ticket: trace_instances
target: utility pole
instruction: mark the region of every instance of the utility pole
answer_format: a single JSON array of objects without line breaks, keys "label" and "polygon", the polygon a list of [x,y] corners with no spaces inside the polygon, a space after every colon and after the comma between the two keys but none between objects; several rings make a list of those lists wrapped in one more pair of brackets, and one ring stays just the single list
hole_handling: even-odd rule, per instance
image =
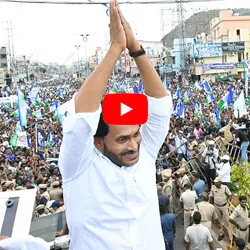
[{"label": "utility pole", "polygon": [[83,41],[85,45],[85,55],[86,69],[86,74],[88,77],[89,71],[89,64],[87,56],[87,46],[88,36],[91,34],[80,34],[82,35],[79,35],[83,37]]},{"label": "utility pole", "polygon": [[77,51],[77,56],[78,68],[78,72],[80,75],[80,70],[79,57],[79,53],[80,45],[75,45],[75,47]]},{"label": "utility pole", "polygon": [[26,56],[25,55],[23,56],[24,62],[25,71],[27,78],[27,83],[29,80],[29,68],[28,70],[29,64],[28,65],[29,61],[26,60]]}]

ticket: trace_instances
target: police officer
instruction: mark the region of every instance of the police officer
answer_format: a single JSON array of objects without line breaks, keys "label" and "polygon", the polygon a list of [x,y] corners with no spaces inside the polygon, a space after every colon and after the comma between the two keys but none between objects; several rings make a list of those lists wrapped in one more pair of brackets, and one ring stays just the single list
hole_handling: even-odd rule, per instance
[{"label": "police officer", "polygon": [[172,170],[170,169],[166,169],[161,172],[163,182],[163,186],[162,193],[168,196],[169,198],[169,203],[170,201],[169,208],[169,213],[173,213],[173,180],[171,178],[172,174]]},{"label": "police officer", "polygon": [[40,184],[39,186],[40,196],[43,197],[43,196],[48,200],[46,201],[50,201],[50,196],[47,190],[47,185],[45,184]]},{"label": "police officer", "polygon": [[244,196],[240,196],[239,198],[240,204],[236,207],[234,211],[231,215],[229,219],[229,223],[230,222],[236,226],[236,237],[242,238],[245,242],[246,244],[248,243],[249,227],[248,209],[247,202],[247,198]]},{"label": "police officer", "polygon": [[179,188],[180,194],[184,192],[185,190],[184,191],[184,187],[186,184],[190,184],[190,181],[187,175],[186,176],[186,172],[185,168],[179,168],[176,172],[177,176],[177,180],[176,181],[177,185]]},{"label": "police officer", "polygon": [[192,214],[193,214],[195,207],[195,203],[198,198],[196,192],[191,190],[191,185],[190,183],[186,183],[184,187],[185,191],[181,194],[180,199],[181,205],[183,209],[184,213],[184,233],[185,233],[187,228],[190,224],[190,219]]},{"label": "police officer", "polygon": [[[223,222],[223,224],[227,231],[229,236],[229,239],[231,239],[231,233],[229,221],[229,212],[227,207],[227,203],[231,196],[231,193],[229,189],[226,185],[222,185],[220,177],[216,177],[214,181],[214,185],[212,185],[210,195],[210,203],[214,205],[215,207],[216,212],[219,218],[219,220]],[[219,234],[218,241],[222,240],[224,237],[224,233],[223,226],[220,231],[219,229]]]},{"label": "police officer", "polygon": [[218,216],[215,209],[214,204],[213,206],[210,202],[209,204],[209,197],[208,193],[204,192],[200,194],[200,196],[201,202],[197,203],[196,206],[195,210],[200,212],[201,216],[201,224],[209,229],[211,234],[212,221],[216,221],[215,222],[220,230],[222,230],[221,227],[221,225],[219,221]]}]

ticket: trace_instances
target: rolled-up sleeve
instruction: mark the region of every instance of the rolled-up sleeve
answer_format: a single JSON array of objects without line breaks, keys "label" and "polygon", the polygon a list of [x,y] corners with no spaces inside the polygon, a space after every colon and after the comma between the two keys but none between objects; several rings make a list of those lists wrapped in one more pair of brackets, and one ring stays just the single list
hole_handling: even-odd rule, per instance
[{"label": "rolled-up sleeve", "polygon": [[59,162],[59,166],[64,182],[66,182],[76,177],[84,172],[91,164],[93,156],[94,148],[94,141],[93,136],[95,135],[98,125],[100,117],[101,111],[101,104],[97,111],[89,113],[75,113],[75,95],[69,102],[65,103],[66,117],[63,123],[63,139],[60,151]]},{"label": "rolled-up sleeve", "polygon": [[148,100],[148,118],[147,123],[142,126],[141,130],[142,140],[142,144],[150,155],[155,159],[157,158],[157,154],[163,143],[167,135],[169,128],[170,118],[172,114],[173,109],[172,98],[170,93],[168,91],[168,96],[163,97],[158,99],[147,96]]}]

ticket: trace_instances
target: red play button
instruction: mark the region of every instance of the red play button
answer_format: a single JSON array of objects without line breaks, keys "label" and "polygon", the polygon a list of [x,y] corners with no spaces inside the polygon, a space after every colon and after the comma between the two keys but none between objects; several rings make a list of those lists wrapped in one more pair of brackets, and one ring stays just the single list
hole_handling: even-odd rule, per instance
[{"label": "red play button", "polygon": [[147,121],[148,115],[148,106],[147,97],[142,94],[133,94],[127,93],[129,94],[109,94],[104,97],[103,104],[103,116],[105,123],[115,125],[132,125],[143,124]]}]

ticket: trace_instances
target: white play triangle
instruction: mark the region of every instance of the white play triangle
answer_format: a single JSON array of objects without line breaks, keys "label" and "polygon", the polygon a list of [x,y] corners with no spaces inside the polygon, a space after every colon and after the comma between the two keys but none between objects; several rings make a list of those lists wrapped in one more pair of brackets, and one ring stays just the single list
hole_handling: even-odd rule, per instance
[{"label": "white play triangle", "polygon": [[122,116],[127,113],[131,111],[132,109],[133,111],[133,109],[123,103],[121,103],[121,116]]}]

